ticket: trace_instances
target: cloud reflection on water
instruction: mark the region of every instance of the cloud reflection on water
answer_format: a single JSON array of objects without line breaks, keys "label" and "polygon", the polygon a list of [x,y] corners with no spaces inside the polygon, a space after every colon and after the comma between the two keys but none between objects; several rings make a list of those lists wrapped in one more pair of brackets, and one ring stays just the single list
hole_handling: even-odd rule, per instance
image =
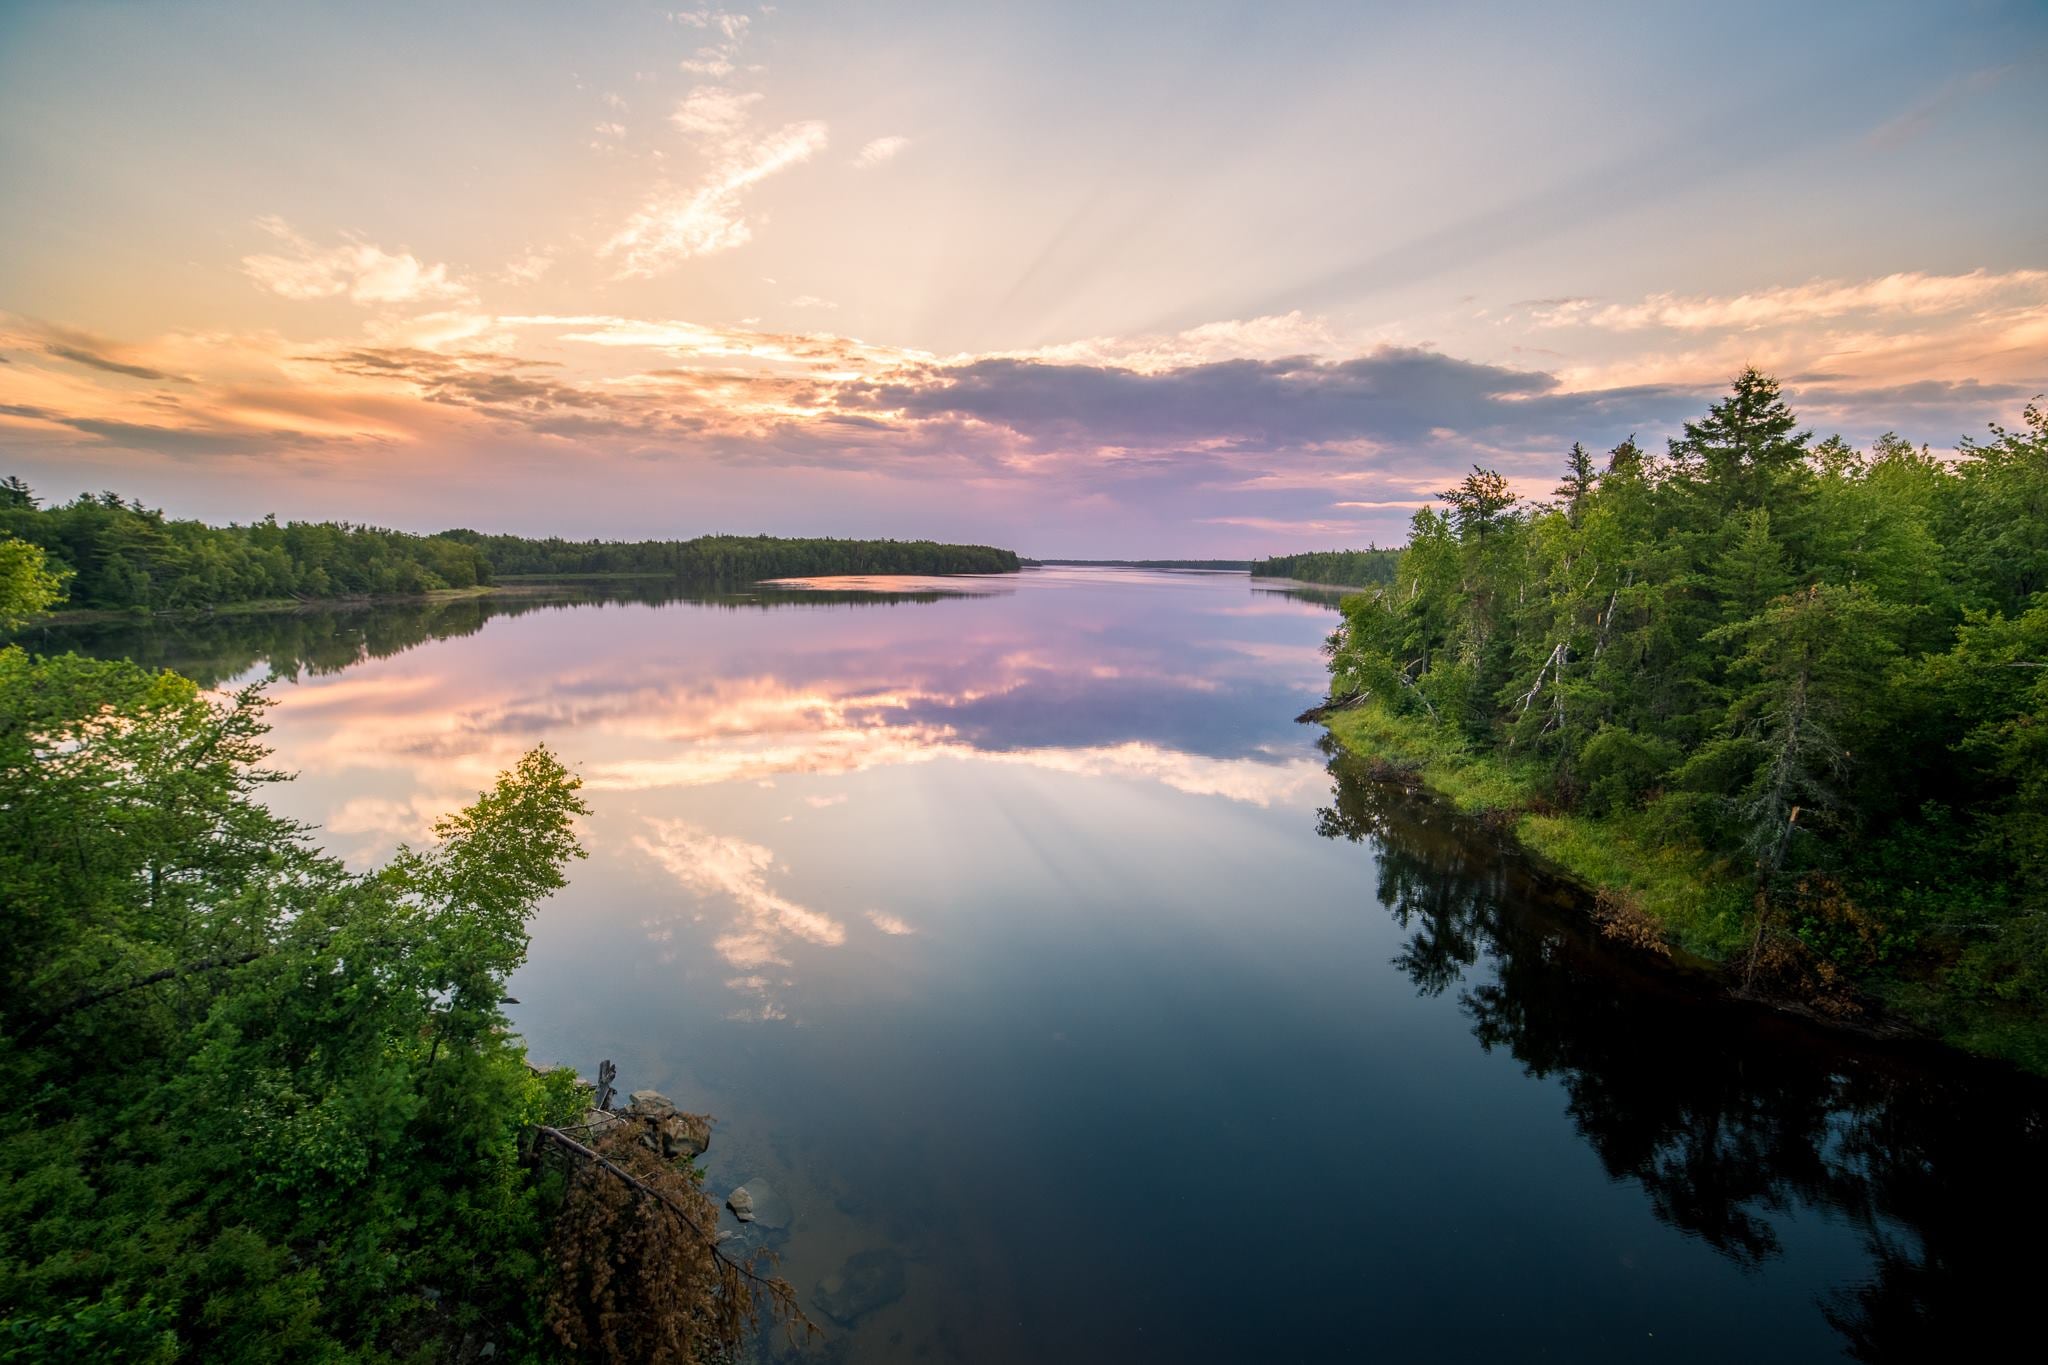
[{"label": "cloud reflection on water", "polygon": [[1122,787],[1260,807],[1312,806],[1328,779],[1285,729],[1244,733],[1247,709],[1284,719],[1300,706],[1281,675],[1297,670],[1310,688],[1321,664],[1293,612],[1262,601],[1240,618],[1242,580],[1191,585],[1186,595],[1151,579],[1161,613],[1134,621],[1087,589],[1123,584],[1128,574],[1027,574],[1017,592],[854,613],[821,594],[817,611],[737,612],[689,604],[514,616],[435,645],[274,686],[280,757],[307,777],[286,793],[296,813],[321,823],[358,865],[428,836],[434,818],[461,805],[535,742],[554,746],[583,778],[596,812],[586,827],[596,877],[629,876],[637,865],[683,893],[682,902],[649,906],[642,925],[668,961],[699,952],[725,964],[749,1019],[786,1017],[779,993],[805,950],[842,947],[851,921],[879,947],[914,935],[917,916],[890,899],[910,884],[887,877],[847,905],[833,876],[867,851],[853,831],[895,801],[980,778],[905,778],[934,764],[1041,776],[1081,803]]}]

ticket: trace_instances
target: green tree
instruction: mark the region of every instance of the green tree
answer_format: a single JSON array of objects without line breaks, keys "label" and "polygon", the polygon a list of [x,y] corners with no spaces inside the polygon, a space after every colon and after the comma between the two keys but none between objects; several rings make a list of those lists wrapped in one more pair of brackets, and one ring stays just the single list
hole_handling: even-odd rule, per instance
[{"label": "green tree", "polygon": [[1590,498],[1598,478],[1592,456],[1580,442],[1574,442],[1567,456],[1565,477],[1554,493],[1562,500],[1569,521],[1575,528],[1580,524],[1586,504]]},{"label": "green tree", "polygon": [[1461,539],[1476,539],[1501,528],[1505,523],[1509,512],[1518,500],[1501,474],[1475,465],[1472,472],[1464,477],[1458,485],[1434,495],[1451,506],[1450,514]]},{"label": "green tree", "polygon": [[1736,376],[1729,396],[1713,405],[1705,417],[1685,424],[1683,436],[1670,443],[1670,459],[1675,477],[1700,489],[1709,503],[1721,512],[1771,504],[1774,497],[1803,465],[1810,433],[1799,432],[1797,419],[1782,397],[1778,383],[1751,367]]},{"label": "green tree", "polygon": [[51,570],[46,553],[41,547],[10,537],[0,536],[0,629],[13,629],[46,611],[64,596],[64,576]]},{"label": "green tree", "polygon": [[[528,919],[578,856],[579,782],[551,753],[535,749],[419,847],[366,874],[351,874],[264,806],[262,696],[255,688],[217,699],[177,675],[71,656],[42,660],[8,647],[0,661],[0,897],[10,941],[0,972],[0,1354],[11,1360],[399,1361],[569,1358],[550,1238],[565,1197],[563,1169],[537,1158],[535,1135],[579,1119],[586,1100],[567,1073],[531,1069],[502,1011],[506,979],[525,957]],[[603,1310],[692,1325],[694,1359],[731,1347],[748,1312],[747,1288],[701,1236],[680,1225],[634,1243],[635,1253],[674,1258],[609,1291]],[[659,1305],[636,1300],[641,1289],[682,1287],[693,1297]]]}]

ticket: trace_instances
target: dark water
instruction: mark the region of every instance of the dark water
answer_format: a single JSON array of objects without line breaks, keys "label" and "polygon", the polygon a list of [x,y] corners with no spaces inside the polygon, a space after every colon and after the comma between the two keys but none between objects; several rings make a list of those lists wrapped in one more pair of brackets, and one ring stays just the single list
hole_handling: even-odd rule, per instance
[{"label": "dark water", "polygon": [[716,1188],[766,1177],[795,1210],[782,1267],[804,1294],[852,1253],[881,1247],[902,1257],[907,1291],[819,1349],[856,1361],[1648,1360],[1971,1359],[2033,1335],[2048,1154],[2042,1087],[1950,1055],[1853,1043],[1717,1000],[1588,936],[1569,895],[1470,826],[1328,754],[1291,717],[1318,694],[1329,605],[1259,590],[1239,576],[1044,569],[1009,580],[868,583],[890,593],[760,591],[707,601],[524,599],[70,632],[61,637],[229,682],[276,670],[278,760],[302,776],[275,799],[359,863],[415,837],[533,742],[556,747],[588,780],[590,858],[539,918],[515,1013],[536,1057],[591,1068],[613,1057],[625,1088],[654,1087],[721,1118],[707,1162]]}]

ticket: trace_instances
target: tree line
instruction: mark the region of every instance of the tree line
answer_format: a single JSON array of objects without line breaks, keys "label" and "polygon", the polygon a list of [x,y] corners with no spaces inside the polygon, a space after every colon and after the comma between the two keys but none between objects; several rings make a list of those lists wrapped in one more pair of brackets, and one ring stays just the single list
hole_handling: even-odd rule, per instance
[{"label": "tree line", "polygon": [[502,576],[641,574],[704,584],[740,584],[764,578],[846,574],[926,574],[1015,572],[1019,561],[1007,550],[919,541],[711,536],[681,541],[612,542],[535,539],[458,530],[428,536],[338,522],[279,522],[272,516],[247,525],[211,526],[198,521],[174,519],[114,492],[84,495],[47,508],[18,476],[0,482],[0,536],[39,546],[68,586],[68,605],[91,610],[172,611],[258,601],[406,595],[490,585]]},{"label": "tree line", "polygon": [[1400,550],[1381,549],[1376,546],[1362,551],[1332,551],[1273,556],[1251,562],[1250,570],[1253,577],[1282,578],[1319,584],[1366,587],[1391,583],[1394,579]]},{"label": "tree line", "polygon": [[915,541],[710,535],[689,540],[577,541],[555,538],[537,539],[453,529],[432,538],[472,548],[498,576],[633,575],[666,576],[696,583],[734,585],[772,578],[841,575],[1009,573],[1019,571],[1020,561],[1013,551],[984,546]]},{"label": "tree line", "polygon": [[1842,1008],[1870,994],[1914,1003],[1953,1031],[1958,1008],[1996,1005],[2038,1021],[2048,995],[2048,414],[2035,402],[2017,431],[1996,426],[1948,460],[1887,434],[1866,451],[1803,430],[1772,378],[1750,369],[1658,456],[1627,440],[1600,457],[1575,443],[1551,499],[1522,501],[1498,472],[1477,468],[1418,514],[1386,585],[1349,598],[1330,646],[1333,694],[1354,697],[1505,777],[1522,808],[1595,820],[1644,849],[1687,851],[1748,910],[1706,936],[1752,980],[1777,979]]}]

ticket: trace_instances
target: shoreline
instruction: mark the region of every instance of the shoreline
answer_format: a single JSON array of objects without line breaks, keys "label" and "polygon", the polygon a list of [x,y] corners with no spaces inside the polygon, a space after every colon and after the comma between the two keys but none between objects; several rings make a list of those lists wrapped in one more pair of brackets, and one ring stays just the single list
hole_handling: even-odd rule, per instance
[{"label": "shoreline", "polygon": [[1878,1042],[1936,1044],[1976,1060],[1998,1061],[2032,1077],[2048,1076],[2048,1023],[2001,1015],[1989,1007],[1937,999],[1926,981],[1900,981],[1872,989],[1862,1017],[1838,1017],[1797,996],[1743,990],[1733,978],[1729,960],[1748,938],[1749,891],[1720,861],[1699,850],[1650,841],[1628,815],[1599,818],[1544,809],[1507,763],[1475,753],[1419,722],[1364,705],[1324,714],[1319,720],[1335,744],[1355,758],[1396,768],[1424,795],[1511,838],[1519,852],[1587,893],[1587,916],[1599,922],[1595,902],[1610,896],[1651,921],[1664,942],[1653,948],[1625,933],[1607,932],[1620,945],[1633,942],[1641,955],[1664,955],[1672,971],[1711,978],[1717,993],[1838,1032]]},{"label": "shoreline", "polygon": [[[702,581],[660,573],[622,572],[594,572],[541,575],[504,575],[495,583],[463,588],[429,590],[421,593],[357,594],[312,598],[268,598],[146,612],[122,609],[88,608],[49,611],[0,638],[13,638],[36,628],[100,624],[192,621],[229,616],[249,616],[359,609],[386,605],[431,604],[497,597],[536,596],[551,590],[571,590],[626,583],[657,583],[704,588]],[[1003,577],[1007,574],[956,574],[902,575],[818,575],[813,577],[869,577],[890,576],[944,578]],[[754,588],[787,580],[768,578],[748,581],[743,588]]]},{"label": "shoreline", "polygon": [[41,626],[189,620],[223,616],[275,614],[400,603],[426,603],[463,600],[515,592],[524,585],[494,585],[432,590],[422,593],[353,595],[315,598],[277,598],[245,600],[214,605],[143,612],[119,609],[68,609],[47,612],[14,633]]}]

